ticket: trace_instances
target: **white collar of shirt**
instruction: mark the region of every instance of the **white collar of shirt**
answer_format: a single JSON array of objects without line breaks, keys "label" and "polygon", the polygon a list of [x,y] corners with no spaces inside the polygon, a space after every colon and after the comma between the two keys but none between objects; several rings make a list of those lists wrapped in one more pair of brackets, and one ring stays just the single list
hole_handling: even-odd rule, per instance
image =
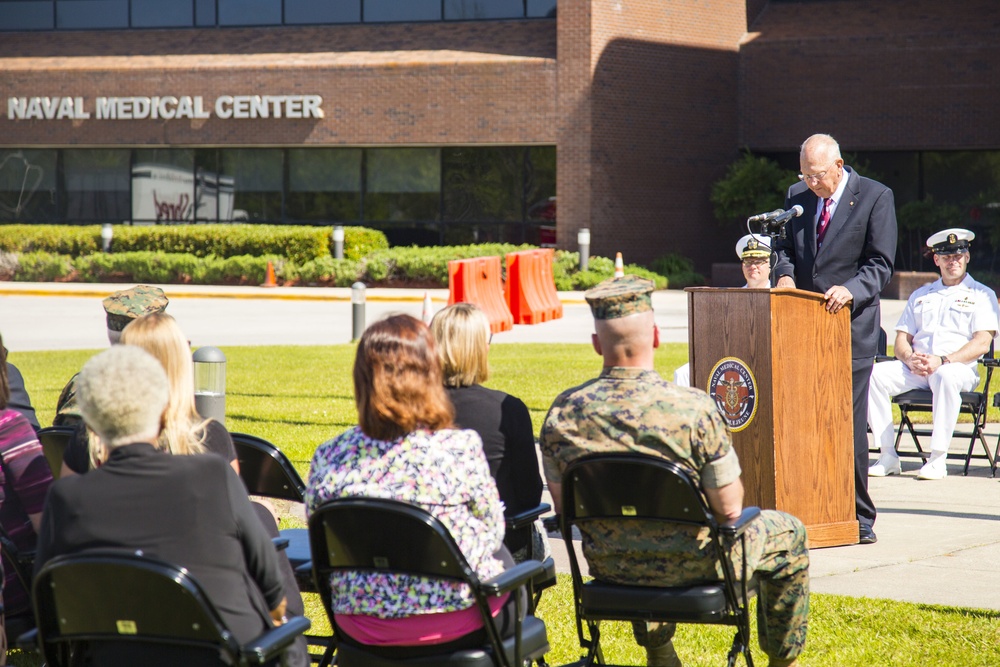
[{"label": "white collar of shirt", "polygon": [[949,286],[945,286],[942,279],[940,277],[936,282],[932,284],[932,291],[944,291],[961,289],[967,291],[972,290],[974,280],[967,272],[961,282],[955,285]]},{"label": "white collar of shirt", "polygon": [[[830,220],[834,217],[838,203],[841,199],[844,192],[845,192],[848,180],[851,170],[848,166],[844,166],[844,173],[836,190],[830,198],[832,200],[830,206]],[[821,214],[824,207],[824,199],[818,197],[817,209],[813,222],[818,223]]]}]

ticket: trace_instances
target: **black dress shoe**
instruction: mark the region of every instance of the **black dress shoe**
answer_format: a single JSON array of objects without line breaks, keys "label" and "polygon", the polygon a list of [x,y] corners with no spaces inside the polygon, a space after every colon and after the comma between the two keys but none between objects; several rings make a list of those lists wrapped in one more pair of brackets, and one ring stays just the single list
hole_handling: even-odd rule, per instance
[{"label": "black dress shoe", "polygon": [[869,525],[861,523],[859,526],[859,544],[873,544],[877,542],[877,537],[872,527]]}]

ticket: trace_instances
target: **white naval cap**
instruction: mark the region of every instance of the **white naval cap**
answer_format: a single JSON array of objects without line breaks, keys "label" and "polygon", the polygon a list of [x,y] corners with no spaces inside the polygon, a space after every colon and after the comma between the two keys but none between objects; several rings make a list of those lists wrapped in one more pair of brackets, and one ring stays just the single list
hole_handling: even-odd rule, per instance
[{"label": "white naval cap", "polygon": [[968,230],[960,228],[950,228],[938,232],[932,235],[927,239],[926,244],[935,254],[945,254],[952,253],[969,248],[969,242],[975,238],[975,234]]},{"label": "white naval cap", "polygon": [[737,256],[741,259],[750,258],[766,258],[770,256],[771,251],[766,238],[759,235],[751,234],[747,234],[738,241],[735,248]]}]

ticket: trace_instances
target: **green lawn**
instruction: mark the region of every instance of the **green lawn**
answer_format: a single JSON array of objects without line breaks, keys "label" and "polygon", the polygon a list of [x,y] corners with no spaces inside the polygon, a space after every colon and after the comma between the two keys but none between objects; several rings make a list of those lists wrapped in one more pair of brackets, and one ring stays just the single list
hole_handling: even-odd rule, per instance
[{"label": "green lawn", "polygon": [[[305,476],[315,446],[355,423],[350,371],[353,360],[353,345],[318,347],[224,347],[228,360],[227,427],[257,435],[279,444]],[[899,665],[1000,665],[1000,613],[829,595],[813,595],[809,639],[802,666]],[[561,390],[597,375],[601,360],[588,345],[506,344],[491,348],[492,380],[487,384],[521,397],[530,408],[536,434],[551,402]],[[58,394],[68,379],[94,351],[11,353],[10,360],[21,369],[42,425],[51,423]],[[561,576],[559,585],[545,594],[539,613],[549,626],[551,664],[563,664],[578,657],[569,578]],[[732,635],[728,629],[687,627],[678,630],[677,649],[686,666],[722,664]],[[611,624],[604,631],[607,659],[642,665],[643,659],[626,624]],[[666,344],[657,351],[656,368],[667,378],[686,358],[686,344]],[[314,632],[328,627],[316,596],[307,596],[307,612],[314,621]],[[37,659],[14,652],[11,664],[36,666]],[[758,650],[754,659],[766,666],[766,659]]]}]

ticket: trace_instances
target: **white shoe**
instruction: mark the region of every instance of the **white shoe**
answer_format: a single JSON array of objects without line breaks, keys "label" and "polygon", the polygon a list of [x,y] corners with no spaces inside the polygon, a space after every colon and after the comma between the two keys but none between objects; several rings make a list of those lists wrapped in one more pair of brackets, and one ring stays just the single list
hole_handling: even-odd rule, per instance
[{"label": "white shoe", "polygon": [[868,469],[868,477],[884,477],[895,474],[897,475],[901,474],[900,458],[889,455],[881,455],[876,463]]},{"label": "white shoe", "polygon": [[939,480],[945,478],[947,475],[947,469],[944,459],[939,462],[929,463],[924,464],[917,475],[917,479],[924,480]]}]

